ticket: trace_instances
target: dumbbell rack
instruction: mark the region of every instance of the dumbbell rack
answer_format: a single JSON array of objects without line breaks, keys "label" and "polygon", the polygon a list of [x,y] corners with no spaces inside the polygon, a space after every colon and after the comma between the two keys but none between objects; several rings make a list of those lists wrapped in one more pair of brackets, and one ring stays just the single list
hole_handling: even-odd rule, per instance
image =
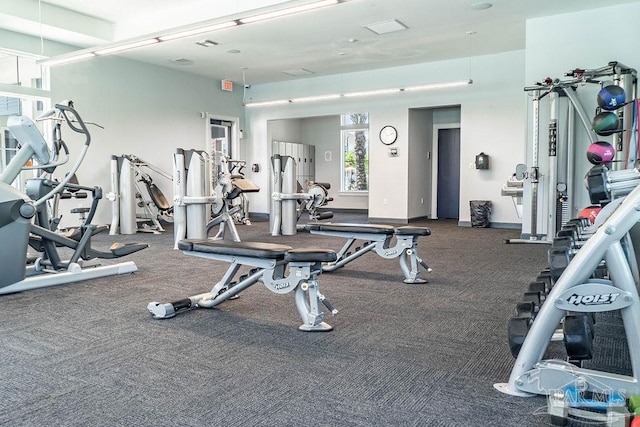
[{"label": "dumbbell rack", "polygon": [[[640,187],[636,187],[628,196],[617,203],[611,203],[601,211],[596,224],[597,230],[584,244],[566,268],[547,297],[546,303],[542,305],[524,340],[508,382],[494,385],[499,391],[516,396],[548,395],[569,385],[576,385],[585,390],[601,392],[623,390],[631,394],[640,394],[640,384],[638,377],[640,370],[640,299],[637,288],[637,263],[631,242],[627,234],[632,227],[640,221]],[[570,363],[559,360],[542,360],[556,329],[568,311],[579,312],[603,312],[619,310],[623,321],[630,355],[632,374],[628,376],[580,368]],[[591,280],[591,275],[603,259],[606,263],[610,280]],[[623,238],[627,244],[623,245]]]}]

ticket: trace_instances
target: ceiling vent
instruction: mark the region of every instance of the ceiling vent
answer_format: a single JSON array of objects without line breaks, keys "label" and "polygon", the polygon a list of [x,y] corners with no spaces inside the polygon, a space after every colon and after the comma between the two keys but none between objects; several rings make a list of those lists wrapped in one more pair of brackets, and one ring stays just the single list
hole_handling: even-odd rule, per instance
[{"label": "ceiling vent", "polygon": [[393,20],[384,21],[365,25],[365,28],[379,35],[391,33],[406,30],[408,27],[401,22],[395,19]]},{"label": "ceiling vent", "polygon": [[218,43],[208,39],[204,40],[203,40],[196,42],[196,44],[204,47],[208,47],[217,46],[218,44]]},{"label": "ceiling vent", "polygon": [[315,73],[309,70],[302,68],[298,68],[300,69],[296,69],[286,70],[282,72],[284,73],[291,76],[306,76],[310,75],[315,74]]}]

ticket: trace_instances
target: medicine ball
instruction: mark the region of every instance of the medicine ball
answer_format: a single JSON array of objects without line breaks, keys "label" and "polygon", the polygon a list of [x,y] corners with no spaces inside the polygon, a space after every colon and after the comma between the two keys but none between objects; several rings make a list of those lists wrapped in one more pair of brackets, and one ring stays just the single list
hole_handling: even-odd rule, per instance
[{"label": "medicine ball", "polygon": [[602,88],[599,92],[597,96],[597,103],[602,109],[610,111],[618,108],[624,104],[626,100],[625,94],[624,90],[620,87],[615,85],[607,85]]},{"label": "medicine ball", "polygon": [[595,165],[599,165],[606,164],[612,161],[615,156],[615,150],[613,146],[609,143],[605,141],[596,141],[588,147],[586,155],[589,162]]},{"label": "medicine ball", "polygon": [[578,214],[578,218],[587,218],[591,224],[594,224],[597,216],[601,210],[601,206],[590,206],[581,210]]},{"label": "medicine ball", "polygon": [[618,117],[615,112],[603,111],[598,114],[594,117],[592,127],[596,134],[603,136],[607,136],[612,134],[620,130],[620,125]]}]

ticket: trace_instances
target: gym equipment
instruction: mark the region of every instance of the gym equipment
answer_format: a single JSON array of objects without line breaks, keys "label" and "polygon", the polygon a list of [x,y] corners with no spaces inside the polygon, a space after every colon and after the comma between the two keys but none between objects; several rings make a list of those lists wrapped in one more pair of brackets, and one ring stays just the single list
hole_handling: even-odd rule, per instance
[{"label": "gym equipment", "polygon": [[[425,279],[419,277],[419,265],[429,272],[433,270],[417,255],[417,245],[419,236],[430,236],[430,228],[409,226],[395,227],[388,225],[366,224],[315,223],[298,226],[299,231],[306,231],[314,234],[346,238],[347,241],[339,252],[335,261],[323,265],[323,271],[327,272],[336,270],[367,253],[373,251],[383,258],[388,259],[399,258],[400,266],[405,278],[403,283],[414,284],[428,283]],[[362,246],[355,247],[354,252],[348,252],[357,241],[361,241]],[[396,238],[395,245],[391,246],[393,237]]]},{"label": "gym equipment", "polygon": [[606,204],[617,198],[624,197],[636,188],[640,182],[640,162],[632,169],[613,171],[604,166],[595,166],[589,170],[585,178],[586,187],[592,204]]},{"label": "gym equipment", "polygon": [[[494,385],[499,390],[510,395],[527,396],[534,394],[548,394],[570,385],[577,385],[581,390],[596,392],[624,390],[631,394],[638,394],[640,390],[638,375],[640,371],[640,298],[636,285],[638,281],[638,264],[629,232],[640,219],[640,187],[636,186],[625,198],[616,199],[602,209],[594,225],[595,233],[585,242],[556,282],[532,324],[523,343],[510,376],[508,383]],[[557,326],[568,312],[594,313],[619,310],[623,323],[630,355],[631,375],[623,375],[580,368],[570,363],[558,360],[542,360],[550,340]],[[594,279],[590,278],[603,260],[607,263],[608,279]]]},{"label": "gym equipment", "polygon": [[526,170],[526,165],[518,165],[524,167],[524,168],[517,169],[515,173],[511,176],[503,186],[501,190],[501,196],[506,196],[511,197],[517,214],[518,218],[522,218],[523,212],[523,193],[524,195],[523,187]]},{"label": "gym equipment", "polygon": [[511,353],[513,357],[517,357],[528,333],[530,326],[534,319],[535,313],[538,310],[534,303],[530,301],[525,301],[517,305],[516,312],[516,316],[512,317],[508,322],[507,327],[508,342]]},{"label": "gym equipment", "polygon": [[597,99],[598,106],[603,109],[608,111],[615,110],[623,106],[626,100],[624,89],[618,86],[611,84],[605,86],[598,92]]},{"label": "gym equipment", "polygon": [[249,180],[232,176],[229,169],[229,159],[212,148],[207,152],[200,150],[187,150],[178,148],[173,156],[174,208],[174,248],[178,250],[178,243],[185,239],[206,239],[211,230],[218,225],[218,231],[212,239],[226,239],[238,242],[241,240],[236,227],[233,216],[242,209],[241,205],[233,205],[233,201],[241,194],[259,191],[259,187]]},{"label": "gym equipment", "polygon": [[249,200],[247,196],[247,193],[259,191],[259,187],[249,180],[245,178],[243,170],[246,166],[246,161],[240,160],[233,160],[229,159],[228,162],[232,182],[234,186],[234,191],[238,193],[237,196],[231,195],[229,198],[234,206],[235,213],[232,214],[233,219],[239,224],[252,225],[249,216],[250,212],[249,207]]},{"label": "gym equipment", "polygon": [[[52,231],[60,230],[59,226],[62,216],[59,212],[59,205],[61,200],[65,200],[74,199],[78,200],[83,199],[87,199],[88,193],[84,191],[75,190],[68,188],[64,188],[62,192],[56,194],[49,202],[51,209],[52,215],[51,223],[49,227]],[[79,215],[80,221],[79,225],[82,225],[86,220],[86,213],[90,211],[90,208],[86,207],[75,207],[70,210],[70,213]],[[79,182],[75,174],[68,183],[71,184],[79,185]],[[69,230],[74,227],[68,227],[64,230]]]},{"label": "gym equipment", "polygon": [[588,206],[590,207],[583,208],[578,214],[578,218],[585,218],[589,220],[590,224],[594,224],[598,214],[602,208],[599,206]]},{"label": "gym equipment", "polygon": [[621,131],[622,127],[619,118],[616,113],[609,111],[602,111],[595,116],[593,120],[592,126],[595,133],[601,136],[608,136]]},{"label": "gym equipment", "polygon": [[[95,267],[94,258],[115,258],[136,252],[148,246],[140,244],[113,245],[108,253],[91,249],[91,236],[106,229],[90,224],[102,194],[100,187],[85,187],[69,183],[86,155],[91,139],[90,134],[83,120],[70,104],[57,104],[53,110],[42,117],[58,121],[54,130],[54,156],[49,155],[47,144],[33,122],[25,117],[11,117],[7,124],[22,147],[0,177],[0,241],[11,243],[0,246],[0,256],[3,260],[0,277],[0,294],[4,294],[69,283],[94,278],[134,272],[138,269],[133,262],[129,262]],[[77,241],[61,235],[50,230],[51,222],[45,202],[65,189],[80,191],[91,191],[94,196],[90,212],[82,228],[81,238]],[[38,162],[35,167],[51,173],[60,163],[54,163],[59,148],[68,153],[67,147],[62,140],[60,127],[63,121],[73,130],[85,136],[85,141],[77,160],[61,183],[39,177],[27,181],[27,192],[33,200],[10,186],[26,161],[33,157]],[[43,253],[32,266],[27,267],[27,245]],[[56,246],[66,247],[73,251],[71,259],[63,261]]]},{"label": "gym equipment", "polygon": [[568,359],[571,363],[580,363],[584,360],[592,359],[593,349],[594,327],[591,315],[587,313],[570,313],[565,316],[563,322],[563,339]]},{"label": "gym equipment", "polygon": [[[145,161],[134,155],[125,155],[119,156],[111,155],[111,192],[107,194],[107,199],[112,202],[112,220],[109,234],[135,234],[137,231],[159,233],[164,231],[160,221],[173,222],[173,208],[146,170],[147,169],[168,180],[172,180],[172,176],[150,163]],[[142,208],[142,212],[138,214],[138,208]],[[137,227],[140,222],[142,227]],[[151,225],[146,223],[151,221]]]},{"label": "gym equipment", "polygon": [[595,423],[609,427],[628,427],[630,415],[627,409],[626,399],[623,394],[615,393],[602,394],[585,392],[573,386],[568,386],[549,395],[547,401],[547,411],[550,416],[552,425],[565,426],[571,418],[577,418],[584,422]]},{"label": "gym equipment", "polygon": [[329,212],[320,213],[318,209],[334,199],[328,197],[329,184],[309,182],[307,192],[302,192],[301,187],[296,178],[296,162],[293,157],[276,154],[271,157],[272,165],[272,196],[270,222],[271,235],[295,235],[297,231],[297,222],[302,213],[306,211],[312,221],[328,219],[333,218],[333,213]]},{"label": "gym equipment", "polygon": [[615,155],[615,150],[612,145],[605,141],[597,141],[591,144],[590,144],[587,150],[587,158],[589,162],[595,165],[601,165],[610,163],[614,159]]},{"label": "gym equipment", "polygon": [[633,417],[630,427],[640,427],[640,396],[636,395],[628,396],[628,408],[630,412]]},{"label": "gym equipment", "polygon": [[[146,308],[156,318],[169,318],[182,311],[198,307],[212,308],[233,297],[257,282],[261,282],[271,291],[278,294],[284,294],[294,291],[296,306],[303,321],[300,330],[313,332],[317,331],[324,332],[332,330],[332,327],[323,321],[324,315],[320,307],[321,302],[334,316],[338,312],[320,292],[318,276],[322,273],[321,263],[335,261],[336,257],[335,251],[311,248],[305,249],[293,249],[288,246],[276,244],[249,242],[232,242],[204,240],[184,240],[179,242],[179,248],[187,255],[231,263],[222,279],[214,285],[211,291],[170,303],[150,302]],[[241,276],[235,281],[234,279],[242,266],[247,266],[253,268],[246,274]]]},{"label": "gym equipment", "polygon": [[[529,151],[528,155],[529,169],[524,165],[517,165],[516,175],[524,180],[522,233],[520,239],[510,239],[506,243],[550,243],[557,229],[577,212],[582,204],[577,198],[576,153],[578,137],[590,144],[600,139],[594,129],[594,124],[577,98],[576,91],[586,84],[602,84],[613,79],[629,98],[635,99],[637,74],[635,70],[613,60],[604,67],[593,69],[577,69],[567,72],[565,80],[547,78],[523,90],[532,94],[532,116],[530,123],[532,134],[528,141]],[[633,132],[617,132],[614,143],[619,161],[612,163],[612,167],[618,170],[627,168],[635,160],[629,155],[635,143],[631,141]],[[616,127],[620,116],[621,129],[633,129],[633,105],[626,103],[614,113]],[[548,108],[548,130],[546,138],[541,136],[540,130],[542,102],[546,97],[549,101]],[[597,118],[595,129],[599,132],[611,124],[612,116],[605,119]],[[585,139],[578,132],[578,121],[585,132]],[[544,157],[539,155],[540,148],[546,148],[548,156]],[[566,122],[559,121],[566,111]]]}]

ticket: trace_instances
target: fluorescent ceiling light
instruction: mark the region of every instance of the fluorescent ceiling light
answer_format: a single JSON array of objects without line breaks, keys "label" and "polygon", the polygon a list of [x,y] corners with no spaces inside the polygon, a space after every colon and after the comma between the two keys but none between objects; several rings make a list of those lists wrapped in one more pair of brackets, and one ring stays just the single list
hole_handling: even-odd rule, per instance
[{"label": "fluorescent ceiling light", "polygon": [[59,65],[63,64],[77,61],[90,58],[95,56],[95,53],[91,52],[84,53],[66,57],[43,61],[42,64],[48,66]]},{"label": "fluorescent ceiling light", "polygon": [[350,98],[392,94],[403,92],[413,92],[449,88],[466,86],[473,83],[471,79],[459,81],[411,86],[403,88],[398,88],[384,89],[338,94],[323,95],[286,99],[268,101],[250,102],[245,104],[245,107],[257,107],[281,105],[295,103],[309,102],[331,100],[342,98]]},{"label": "fluorescent ceiling light", "polygon": [[283,16],[291,14],[296,13],[307,11],[319,8],[337,4],[339,0],[324,0],[311,3],[307,4],[274,11],[256,15],[241,19],[238,21],[244,24]]},{"label": "fluorescent ceiling light", "polygon": [[465,86],[471,84],[472,84],[472,80],[463,80],[465,81],[460,81],[444,83],[439,83],[423,85],[413,86],[407,87],[402,90],[407,92],[418,91],[430,90],[448,88]]},{"label": "fluorescent ceiling light", "polygon": [[156,38],[151,38],[153,39],[148,39],[130,43],[118,46],[97,50],[94,53],[97,55],[106,55],[111,54],[122,51],[132,49],[157,43],[160,41]]},{"label": "fluorescent ceiling light", "polygon": [[222,29],[232,27],[238,25],[236,21],[230,21],[228,22],[220,23],[203,27],[196,28],[191,30],[187,30],[158,37],[159,41],[168,41],[200,34],[211,32]]},{"label": "fluorescent ceiling light", "polygon": [[283,99],[283,100],[264,101],[256,102],[249,102],[244,105],[247,107],[253,107],[270,106],[288,104],[290,103],[290,100],[286,99],[287,100]]},{"label": "fluorescent ceiling light", "polygon": [[232,27],[243,24],[311,10],[327,6],[338,4],[340,0],[321,0],[301,5],[236,20],[198,27],[187,30],[175,32],[144,40],[94,50],[80,54],[58,58],[53,58],[42,61],[42,64],[50,66],[57,65],[89,58],[98,55],[107,55],[126,50],[153,44],[211,32],[222,29]]},{"label": "fluorescent ceiling light", "polygon": [[294,98],[290,100],[290,102],[295,103],[309,102],[326,100],[337,99],[343,96],[340,94],[332,94],[330,95],[310,96],[308,97]]},{"label": "fluorescent ceiling light", "polygon": [[379,95],[385,94],[389,94],[399,92],[402,90],[398,88],[394,88],[392,89],[386,89],[376,90],[357,92],[346,93],[345,92],[344,97],[359,97]]}]

